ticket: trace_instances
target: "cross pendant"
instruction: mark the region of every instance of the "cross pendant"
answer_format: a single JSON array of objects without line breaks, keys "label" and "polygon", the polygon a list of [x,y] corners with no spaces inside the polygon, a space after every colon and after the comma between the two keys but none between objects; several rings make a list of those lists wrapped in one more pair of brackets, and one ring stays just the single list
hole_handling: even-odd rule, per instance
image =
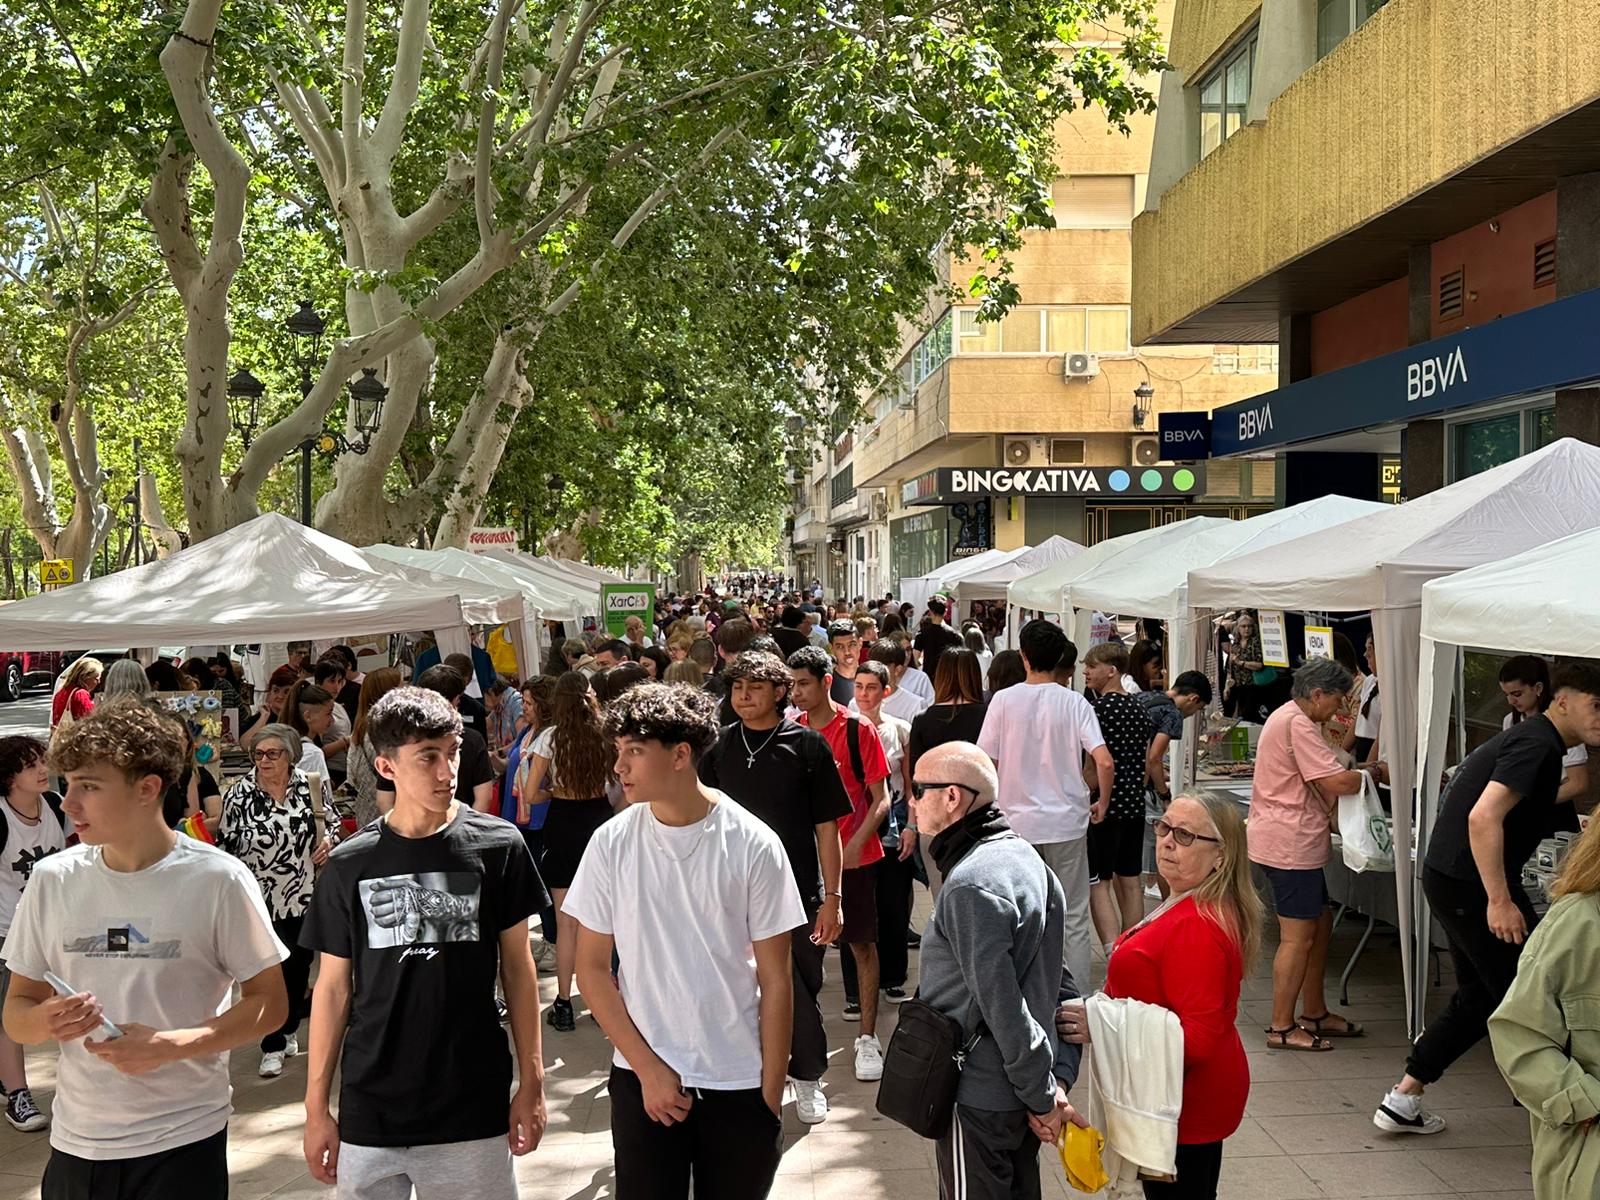
[{"label": "cross pendant", "polygon": [[755,761],[755,755],[751,753],[747,755],[747,769],[753,769]]}]

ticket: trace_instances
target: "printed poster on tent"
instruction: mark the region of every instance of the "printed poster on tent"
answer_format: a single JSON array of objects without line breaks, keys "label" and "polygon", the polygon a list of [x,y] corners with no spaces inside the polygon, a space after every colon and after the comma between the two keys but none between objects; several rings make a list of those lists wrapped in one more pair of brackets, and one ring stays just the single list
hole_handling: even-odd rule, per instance
[{"label": "printed poster on tent", "polygon": [[644,622],[647,632],[654,621],[654,585],[647,583],[602,584],[601,592],[603,615],[606,630],[614,637],[620,638],[624,635],[627,619],[632,616],[637,616]]},{"label": "printed poster on tent", "polygon": [[1264,665],[1274,667],[1290,667],[1284,613],[1280,610],[1261,609],[1259,613],[1259,631],[1262,647],[1262,661]]}]

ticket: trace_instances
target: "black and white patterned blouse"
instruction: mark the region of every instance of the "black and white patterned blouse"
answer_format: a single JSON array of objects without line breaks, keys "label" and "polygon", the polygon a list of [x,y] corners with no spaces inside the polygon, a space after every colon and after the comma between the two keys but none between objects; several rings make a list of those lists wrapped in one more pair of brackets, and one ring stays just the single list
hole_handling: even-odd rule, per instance
[{"label": "black and white patterned blouse", "polygon": [[[231,785],[224,797],[218,841],[220,848],[240,859],[256,877],[271,917],[276,922],[303,916],[310,902],[315,876],[312,856],[318,841],[307,774],[293,768],[282,804],[260,787],[254,769]],[[339,816],[323,796],[325,834],[336,843],[341,831]]]},{"label": "black and white patterned blouse", "polygon": [[1147,751],[1155,731],[1142,703],[1133,697],[1116,690],[1098,694],[1091,689],[1086,694],[1099,721],[1106,746],[1113,757],[1115,772],[1108,812],[1110,818],[1130,820],[1143,818],[1145,809],[1143,798]]}]

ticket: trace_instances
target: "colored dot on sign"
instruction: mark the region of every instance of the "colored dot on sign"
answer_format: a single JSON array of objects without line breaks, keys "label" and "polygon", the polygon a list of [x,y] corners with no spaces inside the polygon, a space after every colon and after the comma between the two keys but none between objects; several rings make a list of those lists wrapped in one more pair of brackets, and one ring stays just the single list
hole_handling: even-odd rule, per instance
[{"label": "colored dot on sign", "polygon": [[1152,468],[1145,471],[1141,476],[1141,486],[1147,491],[1153,492],[1159,490],[1162,484],[1162,475],[1160,471]]},{"label": "colored dot on sign", "polygon": [[1119,492],[1126,491],[1130,485],[1131,479],[1128,472],[1120,469],[1111,472],[1107,478],[1107,482],[1112,491]]},{"label": "colored dot on sign", "polygon": [[1194,486],[1196,481],[1194,473],[1188,469],[1179,469],[1173,476],[1172,483],[1178,490],[1189,490]]}]

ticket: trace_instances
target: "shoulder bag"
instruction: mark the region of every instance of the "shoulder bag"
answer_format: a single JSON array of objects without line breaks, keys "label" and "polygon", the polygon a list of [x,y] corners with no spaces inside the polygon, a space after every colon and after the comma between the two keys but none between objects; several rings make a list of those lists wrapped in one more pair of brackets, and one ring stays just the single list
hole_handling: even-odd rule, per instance
[{"label": "shoulder bag", "polygon": [[898,1005],[898,1022],[885,1054],[876,1105],[879,1112],[925,1138],[938,1139],[948,1132],[953,1116],[960,1076],[966,1059],[986,1031],[981,1021],[971,1037],[966,1037],[960,1023],[915,997]]}]

